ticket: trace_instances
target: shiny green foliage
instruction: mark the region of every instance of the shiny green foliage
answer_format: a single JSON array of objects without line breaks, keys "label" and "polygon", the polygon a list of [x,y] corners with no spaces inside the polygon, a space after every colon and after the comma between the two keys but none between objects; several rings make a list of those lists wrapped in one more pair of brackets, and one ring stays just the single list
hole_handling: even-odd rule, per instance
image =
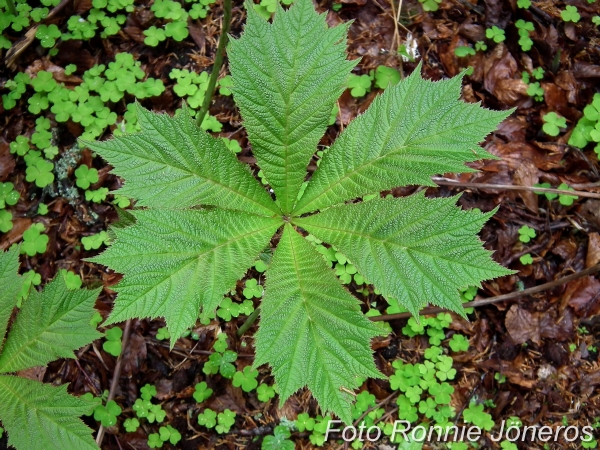
[{"label": "shiny green foliage", "polygon": [[297,1],[287,12],[280,9],[272,23],[265,22],[252,8],[248,8],[248,18],[245,31],[241,38],[230,42],[228,53],[231,74],[234,81],[234,98],[244,119],[244,123],[257,160],[274,192],[283,213],[291,213],[305,176],[307,166],[327,126],[333,105],[344,89],[348,75],[357,62],[345,60],[347,24],[328,29],[324,15],[317,15],[311,2]]},{"label": "shiny green foliage", "polygon": [[[328,151],[319,153],[320,166],[306,185],[306,169],[331,118],[331,114],[356,62],[345,60],[346,25],[328,28],[323,14],[316,14],[311,0],[297,0],[287,11],[277,5],[272,22],[265,21],[247,1],[248,19],[242,36],[232,41],[228,51],[232,81],[231,90],[242,114],[250,142],[270,193],[253,176],[221,138],[215,139],[196,126],[186,107],[172,117],[135,107],[141,131],[86,145],[108,161],[125,182],[119,193],[137,201],[129,224],[112,229],[109,249],[92,260],[125,275],[115,289],[118,295],[106,325],[136,317],[165,317],[172,344],[200,319],[205,322],[216,315],[225,320],[253,311],[250,299],[240,305],[225,297],[264,254],[274,234],[279,238],[273,256],[260,265],[265,278],[247,280],[243,294],[248,299],[262,297],[260,326],[256,336],[256,358],[253,366],[236,373],[236,353],[227,349],[225,339],[219,337],[202,371],[208,375],[221,374],[246,390],[256,389],[255,370],[262,364],[270,365],[282,403],[300,388],[308,387],[325,413],[334,412],[346,423],[353,421],[352,393],[369,377],[382,378],[374,363],[369,340],[383,332],[362,313],[360,302],[343,287],[342,282],[373,283],[392,305],[405,307],[415,315],[428,301],[464,314],[459,289],[511,272],[492,261],[476,235],[490,215],[456,208],[456,198],[431,200],[419,194],[406,198],[379,198],[379,191],[409,184],[433,185],[430,177],[439,173],[472,171],[464,163],[494,157],[477,145],[508,113],[491,111],[459,101],[461,77],[435,83],[422,79],[420,69],[398,84],[390,73],[380,75],[380,85],[386,89],[361,116],[351,123]],[[205,409],[198,422],[223,434],[233,425],[234,413],[211,414]],[[200,88],[192,77],[181,72],[176,77],[180,96],[194,96]],[[441,324],[451,321],[447,314],[428,330],[431,344],[445,339]],[[304,238],[302,228],[337,249],[323,246],[323,251]],[[452,368],[439,361],[438,378],[452,379]],[[179,7],[162,11],[165,17],[182,14]],[[264,387],[260,394],[268,400],[273,393]],[[362,203],[343,204],[358,197]],[[322,443],[322,434],[310,439]]]},{"label": "shiny green foliage", "polygon": [[566,118],[559,116],[553,111],[542,116],[543,122],[544,120],[543,131],[550,136],[557,136],[560,132],[560,128],[566,128]]},{"label": "shiny green foliage", "polygon": [[39,448],[54,450],[69,448],[92,449],[97,448],[91,436],[91,432],[77,417],[92,410],[95,403],[68,395],[65,385],[58,387],[15,376],[10,373],[38,366],[42,366],[57,358],[74,358],[73,351],[102,336],[88,323],[94,312],[93,306],[99,290],[68,290],[62,277],[58,277],[47,285],[42,293],[33,290],[17,315],[5,342],[2,346],[9,318],[17,301],[24,279],[17,274],[19,248],[0,254],[0,405],[0,419],[8,435],[8,443],[19,450]]},{"label": "shiny green foliage", "polygon": [[256,336],[256,352],[255,367],[268,362],[271,366],[279,388],[280,398],[285,399],[305,385],[310,389],[322,408],[335,411],[343,420],[349,421],[351,396],[339,388],[354,389],[359,386],[358,377],[381,377],[374,364],[370,347],[366,345],[371,338],[379,334],[378,328],[361,313],[359,303],[339,283],[319,253],[287,224],[267,273],[267,283],[261,311],[261,326]]},{"label": "shiny green foliage", "polygon": [[421,78],[419,66],[410,76],[375,99],[368,110],[357,118],[347,127],[326,154],[294,210],[298,215],[333,205],[354,198],[402,185],[434,185],[429,177],[440,173],[473,171],[463,163],[485,158],[495,158],[477,145],[509,113],[487,110],[476,104],[469,104],[459,101],[461,76],[435,83]]},{"label": "shiny green foliage", "polygon": [[476,234],[493,213],[484,214],[474,211],[463,211],[455,207],[456,198],[438,199],[427,199],[421,193],[410,197],[394,199],[377,199],[367,202],[337,206],[319,214],[295,220],[298,224],[318,238],[333,244],[351,260],[361,274],[378,288],[386,298],[393,298],[415,315],[428,302],[462,313],[462,308],[458,289],[465,285],[479,285],[482,280],[494,278],[512,273],[490,259],[491,253],[483,248]]}]

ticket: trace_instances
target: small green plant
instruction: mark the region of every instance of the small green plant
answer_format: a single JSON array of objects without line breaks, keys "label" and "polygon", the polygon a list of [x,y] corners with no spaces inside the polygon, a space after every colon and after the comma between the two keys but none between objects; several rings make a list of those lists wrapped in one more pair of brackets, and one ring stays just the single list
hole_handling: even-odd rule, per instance
[{"label": "small green plant", "polygon": [[[574,196],[566,194],[559,194],[559,203],[564,206],[571,206],[573,203],[577,198],[577,196]],[[557,189],[562,190],[569,190],[574,191],[574,189],[570,187],[565,183],[561,183],[557,188]]]},{"label": "small green plant", "polygon": [[434,12],[438,10],[439,8],[439,4],[441,4],[442,0],[419,0],[419,1],[422,5],[424,11],[429,12]]},{"label": "small green plant", "polygon": [[116,357],[120,355],[122,350],[122,344],[121,340],[123,333],[122,329],[118,327],[114,327],[108,330],[107,330],[105,334],[106,340],[103,344],[103,349],[108,353]]},{"label": "small green plant", "polygon": [[517,27],[520,38],[518,42],[521,47],[522,51],[529,51],[533,45],[533,41],[531,40],[530,35],[534,30],[534,26],[532,22],[526,21],[520,19],[515,22],[515,26]]},{"label": "small green plant", "polygon": [[384,89],[390,86],[396,85],[401,79],[400,74],[397,69],[384,66],[378,66],[374,74],[374,79],[376,88]]},{"label": "small green plant", "polygon": [[560,128],[567,128],[566,120],[563,116],[559,116],[554,112],[550,112],[542,116],[544,123],[542,128],[545,133],[551,136],[557,136],[560,132]]},{"label": "small green plant", "polygon": [[291,435],[289,428],[280,424],[273,429],[274,434],[266,436],[263,441],[261,446],[261,450],[295,450],[295,444],[289,439]]},{"label": "small green plant", "polygon": [[472,47],[466,46],[459,46],[455,48],[454,52],[457,57],[461,57],[474,56],[476,52]]},{"label": "small green plant", "polygon": [[517,0],[517,6],[522,9],[529,9],[529,8],[531,5],[531,1],[529,0]]},{"label": "small green plant", "polygon": [[[535,191],[533,192],[537,194],[538,195],[545,195],[548,200],[552,200],[558,197],[558,194],[545,192]],[[549,188],[551,188],[551,184],[549,183],[539,183],[534,185],[534,187]]]},{"label": "small green plant", "polygon": [[528,253],[529,254],[522,255],[519,259],[521,263],[521,264],[526,265],[532,264],[533,263],[533,259],[531,255]]},{"label": "small green plant", "polygon": [[361,97],[371,90],[371,86],[372,80],[369,75],[358,75],[350,74],[348,81],[348,88],[352,97]]},{"label": "small green plant", "polygon": [[156,339],[159,340],[163,340],[168,339],[170,338],[170,334],[168,331],[167,327],[162,327],[157,330]]},{"label": "small green plant", "polygon": [[506,39],[505,35],[505,31],[501,29],[496,26],[492,26],[491,28],[486,29],[486,36],[487,38],[492,40],[496,43],[500,43],[504,41]]},{"label": "small green plant", "polygon": [[487,50],[487,46],[484,41],[477,41],[475,45],[475,50],[477,51],[481,51],[485,52]]},{"label": "small green plant", "polygon": [[123,426],[126,431],[131,433],[134,432],[139,428],[140,424],[139,420],[136,418],[128,418],[123,422]]},{"label": "small green plant", "polygon": [[77,290],[81,288],[82,284],[82,280],[80,276],[70,271],[64,269],[60,269],[59,272],[59,276],[62,276],[65,282],[67,289],[72,290]]},{"label": "small green plant", "polygon": [[81,165],[75,170],[76,182],[77,186],[83,189],[88,189],[91,184],[94,184],[99,181],[98,172],[95,168],[90,168],[85,165]]},{"label": "small green plant", "polygon": [[[457,208],[456,198],[427,199],[422,192],[406,198],[378,198],[357,203],[345,203],[400,185],[431,184],[432,174],[471,171],[464,163],[494,157],[477,145],[509,112],[495,112],[459,100],[461,77],[434,83],[421,78],[420,65],[414,73],[376,98],[367,111],[354,120],[326,153],[301,196],[307,168],[326,129],[332,110],[357,62],[345,60],[347,25],[329,28],[310,0],[296,0],[288,10],[278,9],[272,22],[264,21],[248,1],[246,29],[240,38],[231,41],[228,50],[234,97],[244,121],[253,152],[275,196],[275,200],[223,143],[198,128],[185,107],[173,117],[150,112],[138,106],[136,115],[142,131],[101,142],[81,142],[107,160],[126,181],[119,193],[135,200],[138,208],[129,211],[136,219],[131,225],[115,229],[110,249],[92,259],[125,275],[116,288],[118,295],[107,325],[135,317],[165,317],[172,344],[200,319],[204,320],[214,313],[237,282],[256,261],[277,231],[280,238],[266,273],[253,370],[266,363],[272,367],[281,402],[307,385],[324,411],[332,411],[349,424],[352,419],[352,391],[364,377],[382,378],[373,361],[369,340],[383,331],[361,313],[358,300],[348,293],[317,249],[298,232],[303,230],[332,245],[347,257],[360,275],[374,285],[392,305],[403,306],[415,316],[428,301],[465,315],[458,289],[512,272],[495,263],[476,235],[492,214]],[[204,373],[234,377],[237,354],[230,350],[212,353],[203,368]],[[445,339],[441,326],[451,319],[435,319],[429,341]],[[454,377],[451,365],[441,358],[436,371],[440,380]],[[318,42],[319,52],[297,52],[299,48],[312,48]],[[263,77],[279,66],[277,79]],[[435,108],[429,107],[432,97],[437,99]]]},{"label": "small green plant", "polygon": [[543,88],[544,87],[541,87],[539,82],[534,82],[528,85],[527,94],[532,97],[534,97],[536,101],[543,101],[545,92]]},{"label": "small green plant", "polygon": [[208,388],[206,382],[201,382],[195,385],[195,391],[193,395],[193,396],[196,401],[196,402],[201,403],[206,400],[212,395],[213,391],[212,389]]},{"label": "small green plant", "polygon": [[35,182],[35,185],[40,188],[46,187],[54,181],[54,174],[51,172],[54,168],[54,164],[39,157],[33,164],[28,166],[26,170],[26,180],[29,182]]},{"label": "small green plant", "polygon": [[535,79],[538,80],[542,80],[544,77],[545,70],[541,67],[538,67],[538,68],[532,70],[532,74]]},{"label": "small green plant", "polygon": [[208,408],[198,415],[197,420],[198,424],[207,428],[212,428],[216,426],[217,420],[217,413]]},{"label": "small green plant", "polygon": [[85,250],[98,249],[104,244],[108,242],[109,238],[108,234],[105,230],[101,232],[90,236],[83,237],[81,240]]},{"label": "small green plant", "polygon": [[99,421],[102,425],[106,427],[110,427],[116,425],[117,421],[117,417],[121,414],[122,410],[114,400],[106,401],[106,405],[98,405],[94,410],[93,416],[95,421]]},{"label": "small green plant", "polygon": [[561,11],[561,18],[566,22],[571,22],[575,23],[579,22],[579,21],[581,17],[576,6],[568,5],[567,5],[565,9],[566,10]]},{"label": "small green plant", "polygon": [[468,408],[464,410],[463,415],[465,423],[471,423],[474,425],[487,431],[490,431],[494,425],[494,422],[491,415],[483,411],[485,405],[471,402]]},{"label": "small green plant", "polygon": [[99,338],[101,334],[88,324],[94,312],[93,306],[100,290],[69,290],[60,275],[47,284],[41,293],[33,290],[16,317],[5,340],[8,323],[21,292],[24,278],[18,275],[19,261],[19,248],[15,248],[0,254],[0,405],[0,420],[8,435],[8,445],[20,450],[38,449],[61,450],[72,448],[85,449],[97,449],[90,430],[79,420],[79,416],[91,412],[98,402],[75,397],[67,393],[67,386],[53,386],[12,374],[37,366],[43,366],[57,358],[75,358],[73,351]]},{"label": "small green plant", "polygon": [[[593,24],[597,25],[595,26],[600,26],[600,15],[594,15],[591,20]],[[594,447],[583,447],[586,448],[596,448]]]},{"label": "small green plant", "polygon": [[469,347],[469,340],[464,336],[459,334],[455,334],[452,338],[449,343],[450,348],[455,352],[463,351],[467,351]]},{"label": "small green plant", "polygon": [[528,226],[524,225],[518,230],[519,234],[519,240],[524,243],[527,243],[532,239],[536,237],[536,231]]},{"label": "small green plant", "polygon": [[61,35],[59,28],[55,24],[47,25],[43,24],[38,27],[35,36],[40,40],[40,44],[45,48],[50,48],[55,45],[56,41]]},{"label": "small green plant", "polygon": [[258,381],[256,379],[258,375],[258,370],[252,370],[251,366],[246,366],[243,370],[243,372],[238,371],[234,374],[232,382],[233,386],[237,387],[241,387],[244,392],[250,392],[255,389],[258,385]]},{"label": "small green plant", "polygon": [[228,432],[235,422],[236,414],[229,409],[225,409],[225,410],[217,415],[217,424],[215,429],[219,434],[223,434]]},{"label": "small green plant", "polygon": [[13,218],[12,214],[8,211],[4,210],[0,210],[0,232],[5,233],[9,232],[13,227],[12,218]]},{"label": "small green plant", "polygon": [[257,398],[262,402],[267,402],[275,396],[275,387],[264,384],[261,384],[257,389]]},{"label": "small green plant", "polygon": [[132,408],[138,418],[145,418],[150,424],[155,422],[159,423],[163,422],[166,416],[166,412],[162,409],[160,405],[152,403],[152,399],[157,393],[155,386],[147,384],[140,389],[141,397],[136,400]]},{"label": "small green plant", "polygon": [[210,355],[208,361],[204,364],[203,371],[207,375],[220,373],[224,378],[232,378],[236,372],[235,366],[232,363],[237,360],[237,353],[230,350],[226,350],[222,353],[216,352]]},{"label": "small green plant", "polygon": [[4,209],[7,205],[11,206],[15,205],[18,201],[20,197],[19,193],[14,189],[14,184],[9,182],[3,183],[0,182],[0,209]]},{"label": "small green plant", "polygon": [[25,253],[29,256],[34,256],[37,254],[41,254],[45,253],[49,239],[48,235],[41,234],[45,229],[44,225],[40,223],[36,223],[23,233],[23,242],[21,246],[21,253]]}]

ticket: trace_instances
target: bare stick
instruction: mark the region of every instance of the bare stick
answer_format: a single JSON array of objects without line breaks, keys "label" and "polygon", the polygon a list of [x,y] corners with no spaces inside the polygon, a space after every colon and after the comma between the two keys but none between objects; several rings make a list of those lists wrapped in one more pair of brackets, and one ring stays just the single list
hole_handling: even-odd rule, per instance
[{"label": "bare stick", "polygon": [[[479,300],[468,302],[463,304],[464,307],[478,307],[503,301],[510,300],[548,290],[585,276],[593,274],[600,271],[600,263],[587,269],[544,284],[523,290]],[[408,318],[413,315],[407,311],[406,313],[390,314],[373,317],[369,317],[371,321],[385,321]],[[449,311],[439,307],[430,307],[424,309],[419,312],[420,315],[426,315]]]},{"label": "bare stick", "polygon": [[[126,323],[122,339],[122,350],[120,355],[118,356],[113,375],[113,379],[112,379],[108,397],[107,402],[114,399],[119,380],[123,362],[123,356],[128,343],[131,327],[131,318]],[[102,442],[105,430],[101,423],[96,439],[96,444],[100,447]]]},{"label": "bare stick", "polygon": [[231,0],[224,0],[223,11],[222,28],[217,50],[209,82],[202,105],[197,117],[197,125],[200,127],[208,111],[215,89],[218,76],[223,62],[225,49],[228,41],[228,32],[231,24],[232,6]]},{"label": "bare stick", "polygon": [[437,177],[432,177],[432,181],[439,185],[462,187],[468,187],[484,189],[520,190],[525,191],[531,191],[544,193],[544,192],[591,198],[600,199],[600,193],[596,193],[581,191],[574,191],[549,188],[535,187],[511,185],[500,185],[481,183],[461,182],[445,178]]}]

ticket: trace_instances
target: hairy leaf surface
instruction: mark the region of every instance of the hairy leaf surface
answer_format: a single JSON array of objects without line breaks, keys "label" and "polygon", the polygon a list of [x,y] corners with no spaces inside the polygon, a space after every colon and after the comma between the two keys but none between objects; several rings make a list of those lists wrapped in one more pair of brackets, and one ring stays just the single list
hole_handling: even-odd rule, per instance
[{"label": "hairy leaf surface", "polygon": [[278,8],[272,24],[261,18],[251,5],[247,7],[247,22],[242,37],[230,42],[228,53],[230,68],[234,82],[234,98],[241,112],[257,160],[276,195],[277,201],[285,214],[291,212],[304,179],[307,166],[326,128],[333,106],[343,90],[348,76],[356,62],[345,60],[347,24],[329,29],[325,20],[326,14],[317,15],[311,1],[298,1],[288,11]]},{"label": "hairy leaf surface", "polygon": [[271,237],[281,224],[281,219],[270,218],[236,211],[215,209],[211,210],[150,210],[133,212],[137,222],[132,226],[114,229],[116,241],[108,250],[91,260],[108,266],[125,275],[123,280],[114,288],[120,294],[106,325],[136,317],[165,317],[171,336],[172,343],[194,324],[202,307],[205,315],[216,309],[226,292],[231,289],[268,243]]},{"label": "hairy leaf surface", "polygon": [[357,197],[404,185],[435,185],[429,178],[434,175],[452,172],[473,172],[464,163],[486,158],[497,158],[477,145],[512,111],[495,111],[484,109],[478,104],[469,104],[459,100],[462,76],[436,82],[423,79],[420,74],[421,68],[420,64],[411,75],[376,98],[366,112],[358,117],[346,128],[323,158],[294,211],[297,215],[331,206]]},{"label": "hairy leaf surface", "polygon": [[493,215],[495,211],[484,214],[477,211],[465,211],[455,206],[456,198],[445,198],[427,199],[421,192],[410,197],[390,199],[377,199],[367,202],[337,206],[309,217],[296,219],[294,222],[319,238],[335,246],[352,261],[362,275],[371,282],[388,298],[395,298],[414,315],[418,317],[418,310],[430,303],[452,310],[464,316],[464,310],[457,289],[472,285],[480,285],[481,281],[513,273],[492,260],[490,251],[485,250],[477,236],[484,223]]},{"label": "hairy leaf surface", "polygon": [[62,276],[57,276],[53,281],[47,284],[42,293],[33,289],[25,302],[11,329],[0,357],[0,373],[14,372],[37,366],[41,366],[59,358],[75,358],[73,351],[103,336],[89,322],[94,313],[94,304],[100,290],[68,290]]},{"label": "hairy leaf surface", "polygon": [[[58,387],[19,377],[7,375],[0,375],[0,420],[8,433],[8,444],[19,449],[65,450],[70,449],[84,450],[99,449],[91,435],[91,430],[83,424],[78,417],[91,411],[95,403],[69,395],[65,384]],[[33,299],[29,298],[28,303]]]},{"label": "hairy leaf surface", "polygon": [[345,290],[317,251],[289,225],[286,225],[282,236],[266,274],[265,296],[261,308],[261,325],[256,337],[256,349],[255,368],[267,362],[272,368],[279,390],[281,404],[298,389],[307,386],[325,411],[333,411],[347,423],[351,422],[351,404],[352,396],[340,389],[353,390],[359,386],[358,377],[381,377],[374,364],[369,340],[382,332],[362,314],[358,301]]},{"label": "hairy leaf surface", "polygon": [[2,346],[8,323],[14,307],[17,301],[17,295],[20,291],[23,283],[22,277],[18,274],[19,264],[19,248],[15,247],[11,250],[0,253],[0,351],[2,350]]},{"label": "hairy leaf surface", "polygon": [[220,139],[213,138],[195,125],[186,108],[174,117],[163,114],[154,114],[137,104],[137,115],[143,132],[126,135],[101,142],[82,142],[88,147],[99,154],[114,167],[114,173],[124,178],[125,183],[118,193],[138,200],[138,206],[183,208],[205,204],[270,216],[278,212],[278,208],[264,189]]}]

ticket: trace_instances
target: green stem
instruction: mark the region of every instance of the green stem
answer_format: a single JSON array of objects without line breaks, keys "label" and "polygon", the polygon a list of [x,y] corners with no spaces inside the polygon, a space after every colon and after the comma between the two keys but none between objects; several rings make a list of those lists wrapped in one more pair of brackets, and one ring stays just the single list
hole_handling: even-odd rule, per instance
[{"label": "green stem", "polygon": [[17,13],[16,7],[13,1],[14,0],[6,0],[6,5],[10,13],[16,17],[17,15],[18,17],[18,11]]},{"label": "green stem", "polygon": [[228,41],[228,32],[231,24],[232,6],[231,0],[224,0],[223,11],[222,28],[218,46],[209,82],[202,105],[197,117],[197,125],[200,127],[208,111],[210,104],[216,85],[217,80],[223,61],[225,49]]},{"label": "green stem", "polygon": [[256,320],[257,319],[259,314],[260,314],[260,306],[258,306],[246,320],[242,326],[238,329],[237,333],[238,337],[241,337],[252,325]]}]

